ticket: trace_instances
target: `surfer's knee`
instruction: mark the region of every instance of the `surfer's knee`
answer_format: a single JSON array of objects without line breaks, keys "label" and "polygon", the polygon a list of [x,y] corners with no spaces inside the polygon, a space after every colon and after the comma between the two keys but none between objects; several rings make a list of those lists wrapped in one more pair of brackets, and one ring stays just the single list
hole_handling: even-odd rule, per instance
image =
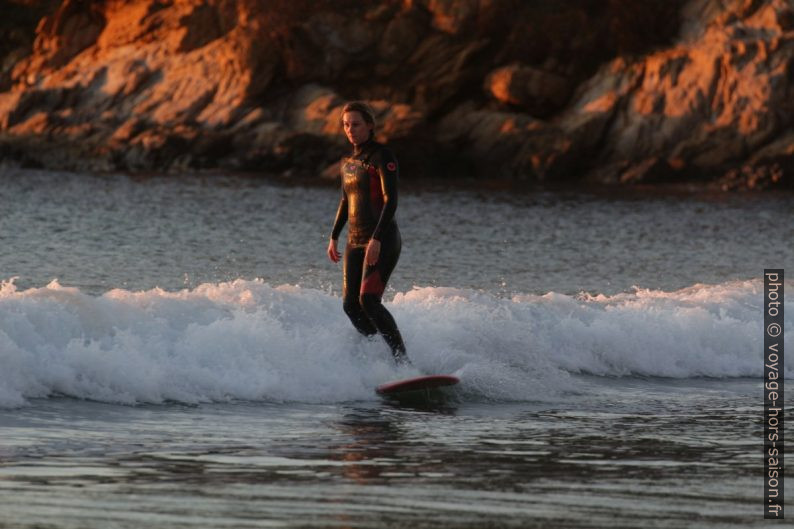
[{"label": "surfer's knee", "polygon": [[378,308],[381,304],[381,300],[379,296],[372,294],[362,293],[359,298],[359,304],[363,309],[365,313],[370,314],[374,313]]},{"label": "surfer's knee", "polygon": [[356,315],[361,311],[361,307],[359,299],[352,297],[346,298],[343,302],[343,310],[347,315],[352,317]]},{"label": "surfer's knee", "polygon": [[357,297],[350,300],[346,300],[343,304],[343,309],[356,329],[362,334],[366,336],[371,336],[377,333],[377,329],[372,322],[369,317],[360,305]]}]

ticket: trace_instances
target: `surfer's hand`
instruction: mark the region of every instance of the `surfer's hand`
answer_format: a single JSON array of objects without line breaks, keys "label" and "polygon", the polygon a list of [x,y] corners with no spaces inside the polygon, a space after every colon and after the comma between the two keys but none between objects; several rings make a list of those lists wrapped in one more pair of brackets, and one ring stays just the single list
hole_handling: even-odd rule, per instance
[{"label": "surfer's hand", "polygon": [[331,261],[335,263],[339,261],[340,257],[340,253],[338,252],[337,245],[337,239],[330,239],[327,251],[328,256]]},{"label": "surfer's hand", "polygon": [[371,266],[376,264],[378,260],[381,245],[380,241],[375,239],[371,239],[367,247],[365,256],[365,260],[366,264]]}]

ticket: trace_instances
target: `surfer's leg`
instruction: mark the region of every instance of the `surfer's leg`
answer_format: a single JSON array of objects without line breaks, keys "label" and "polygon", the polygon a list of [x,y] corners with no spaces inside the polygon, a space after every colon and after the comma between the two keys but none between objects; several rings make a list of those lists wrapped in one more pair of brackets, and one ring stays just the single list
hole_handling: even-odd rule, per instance
[{"label": "surfer's leg", "polygon": [[356,329],[362,334],[368,336],[376,334],[377,330],[363,309],[360,302],[359,293],[361,282],[364,259],[365,247],[352,247],[347,243],[345,250],[343,265],[343,309],[350,319]]},{"label": "surfer's leg", "polygon": [[378,261],[374,266],[365,266],[363,279],[360,292],[360,303],[364,311],[391,349],[395,359],[399,362],[407,362],[406,349],[400,332],[394,319],[388,310],[382,304],[382,296],[389,278],[398,261],[401,249],[401,241],[399,231],[395,230],[381,240],[381,250]]},{"label": "surfer's leg", "polygon": [[373,294],[361,294],[361,303],[367,315],[373,323],[391,349],[396,360],[401,362],[407,360],[405,347],[399,330],[394,319],[390,313],[383,305],[381,301],[381,297]]}]

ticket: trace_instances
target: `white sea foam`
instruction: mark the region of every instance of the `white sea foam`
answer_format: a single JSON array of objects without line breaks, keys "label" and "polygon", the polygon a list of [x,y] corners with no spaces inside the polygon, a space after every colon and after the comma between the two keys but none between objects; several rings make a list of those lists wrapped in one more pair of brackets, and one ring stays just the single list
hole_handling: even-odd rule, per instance
[{"label": "white sea foam", "polygon": [[[54,282],[45,287],[19,291],[11,279],[0,288],[0,407],[22,406],[27,399],[60,395],[118,403],[202,402],[240,399],[333,402],[373,398],[373,386],[388,380],[426,372],[459,374],[461,398],[524,400],[544,398],[572,388],[570,372],[610,376],[737,377],[762,375],[762,341],[761,280],[694,286],[674,292],[637,290],[613,296],[518,295],[509,299],[478,291],[428,287],[397,294],[388,305],[400,325],[415,368],[395,368],[383,340],[359,337],[341,310],[341,299],[320,290],[284,285],[275,287],[258,280],[202,285],[194,290],[133,292],[117,289],[96,297]],[[788,302],[786,314],[794,314]]]}]

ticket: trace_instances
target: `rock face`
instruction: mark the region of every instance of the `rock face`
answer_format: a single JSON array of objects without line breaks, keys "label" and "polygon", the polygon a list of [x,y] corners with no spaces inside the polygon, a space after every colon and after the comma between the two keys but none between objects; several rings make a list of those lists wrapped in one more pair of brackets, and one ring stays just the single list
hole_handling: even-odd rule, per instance
[{"label": "rock face", "polygon": [[563,0],[552,2],[517,2],[509,0],[301,0],[262,2],[251,0],[106,0],[102,2],[17,0],[0,26],[0,158],[30,165],[87,170],[180,171],[203,167],[333,176],[335,162],[348,149],[339,129],[340,110],[346,100],[367,99],[378,113],[378,135],[398,152],[405,177],[450,176],[504,177],[546,182],[648,183],[678,181],[710,182],[725,188],[794,187],[794,3],[790,0]]}]

